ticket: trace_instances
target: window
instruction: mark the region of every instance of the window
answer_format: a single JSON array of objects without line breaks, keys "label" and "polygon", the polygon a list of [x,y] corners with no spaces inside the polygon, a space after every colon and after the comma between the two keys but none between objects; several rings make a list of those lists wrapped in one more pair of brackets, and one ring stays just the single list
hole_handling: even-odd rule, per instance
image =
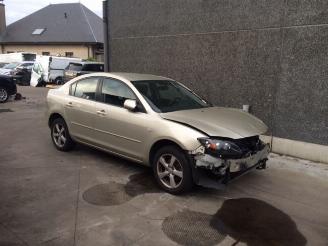
[{"label": "window", "polygon": [[90,78],[84,79],[79,81],[71,86],[71,94],[77,97],[90,100],[95,100],[96,94],[97,85],[98,81],[98,78],[94,77],[92,77]]},{"label": "window", "polygon": [[40,35],[46,30],[44,28],[40,29],[42,28],[38,29],[35,29],[32,33],[32,35]]},{"label": "window", "polygon": [[126,99],[136,99],[136,97],[132,90],[125,84],[124,83],[117,80],[107,78],[103,80],[103,84],[101,92],[103,100],[103,102],[116,106],[123,107],[124,103]]},{"label": "window", "polygon": [[74,63],[70,63],[68,67],[68,70],[73,71],[81,71],[82,69],[82,64]]},{"label": "window", "polygon": [[50,56],[50,52],[42,52],[42,55],[45,56]]},{"label": "window", "polygon": [[65,56],[68,57],[73,57],[74,55],[74,53],[72,52],[65,52]]},{"label": "window", "polygon": [[191,91],[185,87],[174,81],[169,81],[160,80],[156,81],[133,81],[132,83],[143,96],[155,112],[170,112],[182,110],[195,109],[202,108],[211,107],[211,104],[202,99]]},{"label": "window", "polygon": [[33,67],[33,71],[38,74],[40,74],[38,75],[42,74],[42,67],[39,65],[41,64],[35,63]]},{"label": "window", "polygon": [[104,65],[102,64],[86,64],[84,65],[82,70],[84,71],[97,72],[103,72],[104,70]]}]

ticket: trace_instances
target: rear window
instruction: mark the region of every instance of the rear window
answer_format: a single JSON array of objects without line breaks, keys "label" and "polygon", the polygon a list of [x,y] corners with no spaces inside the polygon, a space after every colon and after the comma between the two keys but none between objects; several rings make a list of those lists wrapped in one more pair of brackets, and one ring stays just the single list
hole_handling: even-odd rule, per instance
[{"label": "rear window", "polygon": [[68,70],[75,71],[81,71],[82,69],[82,64],[78,64],[73,63],[69,64],[68,69]]},{"label": "rear window", "polygon": [[84,65],[82,70],[84,71],[99,72],[103,72],[104,70],[104,65],[102,64],[86,64]]}]

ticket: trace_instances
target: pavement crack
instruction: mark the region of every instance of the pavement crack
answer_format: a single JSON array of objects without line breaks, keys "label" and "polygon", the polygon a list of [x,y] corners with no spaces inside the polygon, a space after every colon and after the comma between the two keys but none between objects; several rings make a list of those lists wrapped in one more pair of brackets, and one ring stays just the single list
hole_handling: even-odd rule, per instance
[{"label": "pavement crack", "polygon": [[81,171],[81,165],[78,172],[78,181],[77,194],[76,203],[75,216],[74,233],[74,243],[73,245],[75,246],[76,244],[77,235],[76,234],[77,230],[78,218],[79,199],[80,193],[80,187]]}]

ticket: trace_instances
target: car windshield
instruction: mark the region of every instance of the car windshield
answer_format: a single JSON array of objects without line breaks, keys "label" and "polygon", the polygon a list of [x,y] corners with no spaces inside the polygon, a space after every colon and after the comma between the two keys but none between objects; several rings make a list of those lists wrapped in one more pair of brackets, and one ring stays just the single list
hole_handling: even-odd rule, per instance
[{"label": "car windshield", "polygon": [[155,112],[163,113],[184,110],[211,107],[211,104],[202,99],[190,90],[178,83],[173,81],[157,80],[150,80],[146,81],[132,81],[133,84],[137,89],[144,97],[149,104]]},{"label": "car windshield", "polygon": [[16,68],[19,64],[20,63],[11,63],[6,65],[2,68],[7,69],[12,69]]}]

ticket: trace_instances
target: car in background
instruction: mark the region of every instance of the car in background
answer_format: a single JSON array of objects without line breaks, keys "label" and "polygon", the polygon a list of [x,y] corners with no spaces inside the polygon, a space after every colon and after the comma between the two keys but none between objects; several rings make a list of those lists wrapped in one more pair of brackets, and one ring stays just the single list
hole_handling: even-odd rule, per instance
[{"label": "car in background", "polygon": [[28,61],[26,62],[16,62],[10,63],[6,65],[0,69],[0,74],[6,75],[9,76],[14,76],[17,71],[23,69],[27,69],[30,73],[33,67],[34,63],[35,62]]},{"label": "car in background", "polygon": [[64,83],[65,83],[74,78],[79,76],[91,73],[102,72],[104,71],[104,63],[96,62],[71,62],[67,67],[64,72]]},{"label": "car in background", "polygon": [[40,86],[44,86],[48,83],[54,83],[58,85],[63,84],[64,70],[70,63],[75,62],[80,62],[83,60],[79,58],[60,57],[52,56],[37,56],[33,67],[30,81],[30,85],[36,87]]},{"label": "car in background", "polygon": [[95,73],[76,78],[57,89],[50,90],[47,97],[48,115],[48,124],[51,130],[51,137],[55,147],[61,151],[67,151],[73,148],[76,141],[87,145],[151,167],[158,183],[165,191],[176,194],[190,190],[194,183],[200,184],[204,177],[213,178],[216,183],[225,183],[255,168],[264,169],[270,149],[269,145],[264,143],[260,140],[259,135],[267,132],[268,128],[263,122],[254,116],[242,110],[230,108],[216,107],[204,100],[182,84],[171,79],[152,75],[124,73]]},{"label": "car in background", "polygon": [[2,68],[0,70],[0,74],[6,75],[12,77],[16,84],[23,85],[28,85],[30,84],[31,74],[32,68],[34,64],[34,62],[28,61],[26,62],[16,62],[8,64]]},{"label": "car in background", "polygon": [[4,67],[6,65],[10,63],[0,62],[0,68]]},{"label": "car in background", "polygon": [[11,96],[15,95],[17,92],[17,87],[12,77],[11,77],[4,75],[0,75],[0,103],[2,103],[6,102],[9,98]]}]

